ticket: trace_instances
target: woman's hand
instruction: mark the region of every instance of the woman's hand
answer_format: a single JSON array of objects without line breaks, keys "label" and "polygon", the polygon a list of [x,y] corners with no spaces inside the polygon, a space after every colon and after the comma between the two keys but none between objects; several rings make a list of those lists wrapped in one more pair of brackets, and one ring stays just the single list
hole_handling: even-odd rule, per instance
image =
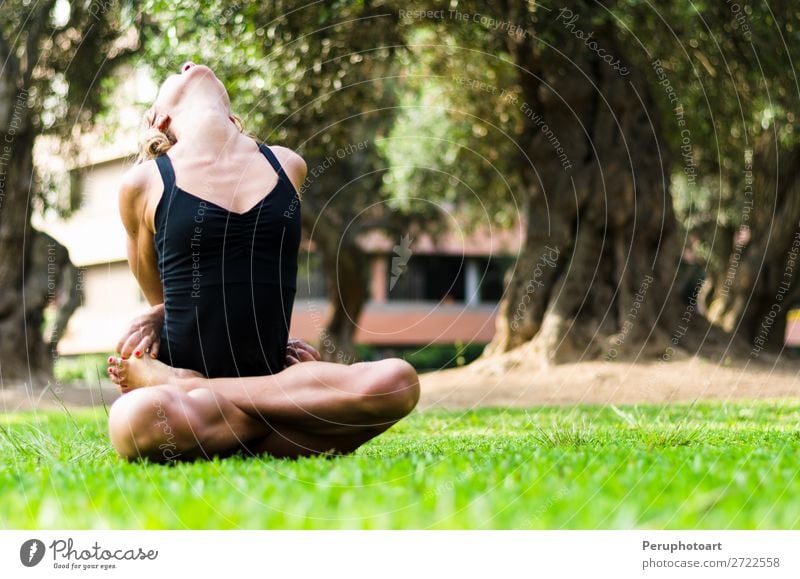
[{"label": "woman's hand", "polygon": [[116,350],[124,360],[132,356],[141,357],[148,351],[152,358],[157,358],[160,342],[160,332],[164,322],[164,304],[159,304],[152,307],[146,312],[132,321],[128,329],[117,344]]},{"label": "woman's hand", "polygon": [[289,338],[287,345],[286,362],[287,367],[301,362],[312,361],[321,361],[321,354],[312,346],[302,340],[295,338]]}]

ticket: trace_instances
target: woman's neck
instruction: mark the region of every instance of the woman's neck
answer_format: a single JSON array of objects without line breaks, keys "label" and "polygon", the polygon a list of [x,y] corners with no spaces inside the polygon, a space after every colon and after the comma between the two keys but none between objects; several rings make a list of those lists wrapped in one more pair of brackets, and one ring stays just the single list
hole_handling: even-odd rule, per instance
[{"label": "woman's neck", "polygon": [[234,144],[237,138],[241,134],[227,114],[219,109],[208,109],[199,110],[188,110],[172,120],[171,127],[177,141],[175,147],[184,150],[192,150],[202,149],[205,153],[217,156],[222,154]]}]

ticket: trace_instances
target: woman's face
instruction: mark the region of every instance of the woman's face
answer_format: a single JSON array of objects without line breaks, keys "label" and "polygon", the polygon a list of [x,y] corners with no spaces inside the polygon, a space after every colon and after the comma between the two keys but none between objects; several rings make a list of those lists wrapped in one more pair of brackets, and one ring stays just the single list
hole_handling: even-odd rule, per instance
[{"label": "woman's face", "polygon": [[182,109],[205,104],[213,106],[223,105],[226,110],[230,112],[230,99],[224,86],[211,69],[203,65],[198,65],[192,62],[186,62],[181,66],[180,73],[171,75],[161,84],[154,108],[158,115],[168,115],[174,118]]}]

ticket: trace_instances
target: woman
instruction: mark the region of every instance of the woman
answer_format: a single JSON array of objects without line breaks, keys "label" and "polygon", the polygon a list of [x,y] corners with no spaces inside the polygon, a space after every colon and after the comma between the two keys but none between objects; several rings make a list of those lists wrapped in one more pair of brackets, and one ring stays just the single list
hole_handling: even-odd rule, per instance
[{"label": "woman", "polygon": [[348,453],[410,413],[419,398],[419,383],[414,369],[403,360],[393,359],[347,366],[318,361],[317,351],[300,341],[287,342],[295,288],[300,229],[299,191],[307,173],[304,160],[288,148],[260,145],[242,132],[223,85],[208,67],[189,62],[164,82],[149,116],[141,161],[125,175],[120,192],[120,211],[128,236],[128,262],[152,309],[135,322],[118,346],[120,356],[110,358],[109,374],[125,394],[112,405],[109,418],[110,437],[116,450],[126,458],[146,457],[156,461],[226,454],[240,450],[288,457],[331,452]]}]

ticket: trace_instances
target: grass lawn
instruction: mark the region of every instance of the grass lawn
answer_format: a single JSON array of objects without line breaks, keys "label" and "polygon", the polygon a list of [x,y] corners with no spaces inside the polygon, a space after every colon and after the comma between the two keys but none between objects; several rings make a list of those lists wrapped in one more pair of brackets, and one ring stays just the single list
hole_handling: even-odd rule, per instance
[{"label": "grass lawn", "polygon": [[488,409],[466,412],[432,411],[417,413],[352,456],[330,459],[316,458],[293,461],[245,457],[170,466],[124,463],[113,454],[105,436],[105,412],[0,415],[0,528],[531,528],[563,529],[624,528],[800,528],[800,401],[661,406]]}]

